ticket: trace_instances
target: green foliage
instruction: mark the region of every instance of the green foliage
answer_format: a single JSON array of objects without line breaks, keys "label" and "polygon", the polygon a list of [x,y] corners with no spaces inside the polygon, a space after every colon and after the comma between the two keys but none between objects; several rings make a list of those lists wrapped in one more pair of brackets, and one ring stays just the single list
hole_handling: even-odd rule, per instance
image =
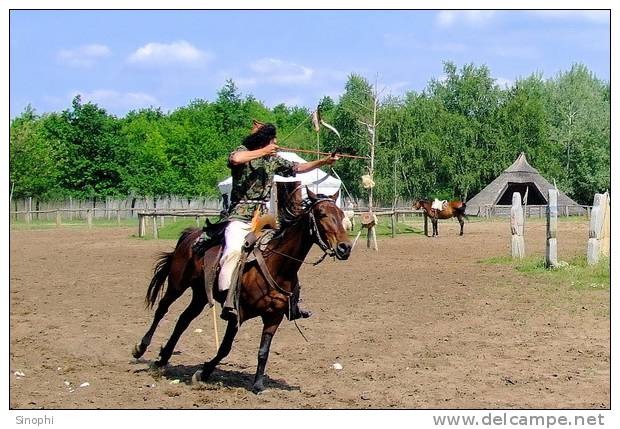
[{"label": "green foliage", "polygon": [[[487,67],[468,64],[459,67],[447,61],[444,65],[444,79],[432,79],[422,93],[410,92],[402,97],[385,97],[379,101],[375,163],[374,205],[390,206],[402,199],[425,198],[471,198],[513,162],[520,152],[525,152],[533,166],[578,202],[590,205],[594,193],[610,189],[610,84],[598,79],[583,65],[577,64],[567,71],[545,81],[540,73],[519,79],[508,88],[499,87]],[[228,176],[227,157],[248,133],[252,119],[276,124],[281,145],[316,150],[317,137],[308,118],[311,111],[306,108],[281,104],[271,109],[250,95],[241,94],[233,81],[228,79],[212,102],[198,99],[167,114],[157,109],[134,110],[121,118],[114,117],[93,103],[83,103],[78,95],[68,110],[38,116],[30,106],[10,124],[10,175],[14,197],[52,198],[57,196],[96,197],[115,195],[157,196],[171,194],[187,196],[218,196],[216,184]],[[369,123],[372,115],[372,85],[362,76],[351,74],[338,101],[325,96],[319,103],[323,119],[337,128],[342,138],[323,128],[319,134],[321,150],[368,156],[370,135],[363,122]],[[343,159],[334,167],[355,199],[367,199],[368,191],[361,186],[361,176],[368,173],[368,161]]]}]

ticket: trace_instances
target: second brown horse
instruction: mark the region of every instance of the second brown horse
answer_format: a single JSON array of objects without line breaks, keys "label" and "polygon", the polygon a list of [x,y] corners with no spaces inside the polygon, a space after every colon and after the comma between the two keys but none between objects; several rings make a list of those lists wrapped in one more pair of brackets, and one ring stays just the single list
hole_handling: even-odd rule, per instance
[{"label": "second brown horse", "polygon": [[426,200],[416,200],[413,205],[413,209],[417,210],[422,209],[424,210],[425,218],[427,216],[431,218],[433,232],[432,237],[438,236],[438,227],[437,229],[438,219],[449,219],[455,216],[458,220],[460,225],[460,236],[463,235],[464,218],[466,217],[465,212],[466,206],[465,202],[458,200],[450,201],[447,203],[447,207],[441,210],[432,209],[432,201]]}]

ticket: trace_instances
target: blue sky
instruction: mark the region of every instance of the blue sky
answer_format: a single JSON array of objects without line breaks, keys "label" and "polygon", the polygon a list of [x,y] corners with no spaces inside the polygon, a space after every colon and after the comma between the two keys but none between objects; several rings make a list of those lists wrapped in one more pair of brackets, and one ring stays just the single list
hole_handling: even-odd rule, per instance
[{"label": "blue sky", "polygon": [[243,94],[251,94],[271,106],[282,103],[312,107],[326,94],[336,98],[342,93],[348,75],[354,71],[374,81],[376,74],[385,92],[399,95],[410,90],[421,91],[431,78],[442,78],[442,61],[453,61],[459,66],[467,63],[486,64],[499,84],[504,85],[537,71],[548,77],[569,69],[574,62],[584,63],[601,79],[610,80],[610,33],[609,12],[603,11],[216,11],[23,11],[10,12],[10,115],[14,118],[29,102],[39,113],[66,109],[76,92],[119,116],[130,110],[154,105],[168,112],[197,98],[213,100],[227,78],[233,78]]}]

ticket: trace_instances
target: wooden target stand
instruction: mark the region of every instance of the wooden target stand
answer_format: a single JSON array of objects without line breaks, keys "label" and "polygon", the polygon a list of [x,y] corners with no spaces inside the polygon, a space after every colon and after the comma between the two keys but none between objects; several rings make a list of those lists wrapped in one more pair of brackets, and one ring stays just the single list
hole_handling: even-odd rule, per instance
[{"label": "wooden target stand", "polygon": [[365,212],[360,214],[361,220],[360,222],[361,224],[360,230],[357,235],[352,246],[354,248],[360,236],[365,228],[367,231],[367,248],[374,248],[375,251],[379,251],[378,250],[376,235],[376,230],[377,218],[375,214],[371,212]]}]

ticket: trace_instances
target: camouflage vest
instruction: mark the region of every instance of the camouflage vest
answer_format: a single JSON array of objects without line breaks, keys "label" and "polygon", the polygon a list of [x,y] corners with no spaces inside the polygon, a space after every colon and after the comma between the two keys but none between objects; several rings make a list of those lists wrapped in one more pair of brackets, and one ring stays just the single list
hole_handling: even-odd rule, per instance
[{"label": "camouflage vest", "polygon": [[[269,200],[275,174],[286,177],[295,177],[297,163],[290,161],[278,156],[265,156],[243,164],[233,165],[228,162],[232,175],[232,186],[229,209],[227,214],[228,220],[238,220],[250,222],[256,209],[262,214],[266,212],[266,204]],[[241,145],[234,152],[247,151],[246,147]]]}]

